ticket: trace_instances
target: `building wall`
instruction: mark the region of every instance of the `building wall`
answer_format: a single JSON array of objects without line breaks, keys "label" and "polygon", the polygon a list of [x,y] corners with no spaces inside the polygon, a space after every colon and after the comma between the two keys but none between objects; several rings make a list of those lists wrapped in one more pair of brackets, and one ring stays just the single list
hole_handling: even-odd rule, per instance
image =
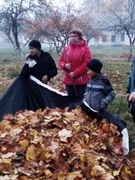
[{"label": "building wall", "polygon": [[110,31],[108,32],[109,31],[104,31],[104,33],[101,37],[97,38],[93,38],[91,39],[89,44],[92,45],[129,45],[129,39],[127,35],[125,34],[127,33],[121,33],[115,34],[115,33]]}]

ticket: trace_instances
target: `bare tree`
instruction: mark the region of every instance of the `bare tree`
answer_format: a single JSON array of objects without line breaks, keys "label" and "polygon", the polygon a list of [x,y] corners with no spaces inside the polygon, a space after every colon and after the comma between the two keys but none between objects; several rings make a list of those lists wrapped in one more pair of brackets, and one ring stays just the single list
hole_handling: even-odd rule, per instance
[{"label": "bare tree", "polygon": [[97,38],[102,35],[101,26],[95,19],[90,12],[88,8],[88,11],[84,11],[84,10],[83,8],[81,12],[78,13],[81,14],[77,16],[79,17],[76,22],[77,23],[76,26],[78,26],[81,30],[82,28],[84,38],[86,39],[87,44],[89,44],[90,40],[93,38]]},{"label": "bare tree", "polygon": [[53,50],[55,46],[55,48],[57,52],[59,55],[63,47],[67,44],[68,44],[69,34],[74,25],[74,23],[77,17],[75,14],[76,9],[75,11],[73,4],[72,6],[72,3],[67,3],[66,6],[60,8],[53,6],[50,2],[48,3],[44,2],[46,1],[40,1],[38,2],[42,4],[38,7],[41,10],[36,13],[36,19],[35,16],[31,24],[31,25],[28,30],[28,36],[31,36],[37,38],[41,38],[39,39],[43,42],[48,42],[50,45],[51,50]]},{"label": "bare tree", "polygon": [[39,39],[43,42],[49,42],[51,50],[56,49],[58,55],[59,54],[60,54],[64,46],[68,44],[69,40],[69,33],[74,27],[82,29],[84,37],[86,38],[87,43],[89,43],[89,42],[92,37],[99,36],[100,32],[91,24],[92,20],[88,13],[84,12],[86,11],[81,11],[77,9],[75,9],[74,5],[65,1],[64,7],[61,6],[61,8],[54,6],[50,3],[51,2],[47,3],[43,0],[40,0],[41,6],[39,6],[40,11],[38,10],[36,14],[36,19],[35,16],[30,27],[28,30],[28,36],[32,36],[36,38],[41,38]]},{"label": "bare tree", "polygon": [[30,9],[31,11],[33,7],[33,1],[31,0],[18,0],[14,1],[10,0],[6,1],[6,0],[4,1],[4,5],[1,6],[0,11],[0,25],[1,31],[6,34],[6,35],[13,46],[17,55],[19,55],[21,58],[22,53],[21,49],[20,42],[22,39],[22,34],[27,23],[25,22],[28,20],[29,16]]},{"label": "bare tree", "polygon": [[127,34],[129,40],[130,48],[128,59],[130,61],[132,58],[133,54],[132,52],[133,46],[135,42],[135,0],[116,0],[118,1],[113,1],[113,3],[110,3],[106,8],[108,16],[108,25],[109,29],[115,31],[116,33],[123,32]]},{"label": "bare tree", "polygon": [[106,0],[82,0],[82,4],[84,8],[85,6],[85,10],[91,12],[91,13],[95,12],[99,12],[102,11],[102,7],[104,3]]}]

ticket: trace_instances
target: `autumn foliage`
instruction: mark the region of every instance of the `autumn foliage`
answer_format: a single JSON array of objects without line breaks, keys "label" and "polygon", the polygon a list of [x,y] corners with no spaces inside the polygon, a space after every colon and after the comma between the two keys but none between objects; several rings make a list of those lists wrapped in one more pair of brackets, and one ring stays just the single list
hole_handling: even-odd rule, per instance
[{"label": "autumn foliage", "polygon": [[121,135],[113,124],[108,124],[105,119],[98,123],[96,120],[89,117],[82,111],[80,107],[72,110],[68,108],[62,109],[57,108],[55,109],[51,109],[46,107],[43,111],[39,110],[35,112],[26,110],[17,112],[14,116],[9,114],[4,117],[4,120],[0,122],[0,147],[1,145],[0,154],[0,180],[66,180],[118,180],[130,180],[135,179],[135,153],[133,152],[127,156],[123,156],[122,147],[122,139]]}]

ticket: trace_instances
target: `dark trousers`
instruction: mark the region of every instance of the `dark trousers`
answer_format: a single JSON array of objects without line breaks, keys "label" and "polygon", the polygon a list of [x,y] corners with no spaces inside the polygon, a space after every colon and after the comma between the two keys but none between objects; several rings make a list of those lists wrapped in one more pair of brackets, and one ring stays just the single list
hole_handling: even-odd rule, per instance
[{"label": "dark trousers", "polygon": [[132,102],[131,105],[131,113],[133,118],[134,124],[135,122],[135,102]]},{"label": "dark trousers", "polygon": [[77,96],[83,99],[84,97],[85,90],[86,88],[86,84],[84,85],[74,85],[76,86],[70,85],[66,85],[66,90],[69,96]]},{"label": "dark trousers", "polygon": [[135,122],[135,111],[131,110],[131,113],[133,118],[134,124]]}]

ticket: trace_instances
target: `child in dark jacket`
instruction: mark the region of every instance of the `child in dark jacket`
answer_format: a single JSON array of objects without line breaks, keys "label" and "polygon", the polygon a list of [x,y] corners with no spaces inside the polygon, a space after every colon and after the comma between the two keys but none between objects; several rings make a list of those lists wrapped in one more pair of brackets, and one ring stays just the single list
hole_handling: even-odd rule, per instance
[{"label": "child in dark jacket", "polygon": [[84,99],[86,102],[93,110],[98,112],[99,110],[103,108],[107,108],[109,103],[112,102],[115,97],[115,93],[111,84],[106,75],[104,75],[101,71],[103,65],[100,60],[96,59],[92,59],[87,65],[88,71],[88,73],[90,77],[87,84],[86,89],[84,96]]},{"label": "child in dark jacket", "polygon": [[97,59],[93,59],[87,64],[88,72],[88,73],[90,77],[86,87],[86,91],[84,95],[85,99],[84,99],[87,104],[85,105],[89,105],[90,109],[92,110],[93,114],[90,111],[90,115],[91,115],[99,120],[106,119],[108,123],[111,123],[117,126],[119,133],[121,131],[123,144],[122,143],[123,154],[126,155],[129,153],[129,139],[128,132],[126,127],[126,123],[121,119],[119,117],[117,114],[113,114],[108,111],[107,109],[103,109],[103,108],[107,108],[109,103],[113,101],[115,97],[115,94],[112,86],[106,75],[104,75],[101,71],[103,64]]}]

